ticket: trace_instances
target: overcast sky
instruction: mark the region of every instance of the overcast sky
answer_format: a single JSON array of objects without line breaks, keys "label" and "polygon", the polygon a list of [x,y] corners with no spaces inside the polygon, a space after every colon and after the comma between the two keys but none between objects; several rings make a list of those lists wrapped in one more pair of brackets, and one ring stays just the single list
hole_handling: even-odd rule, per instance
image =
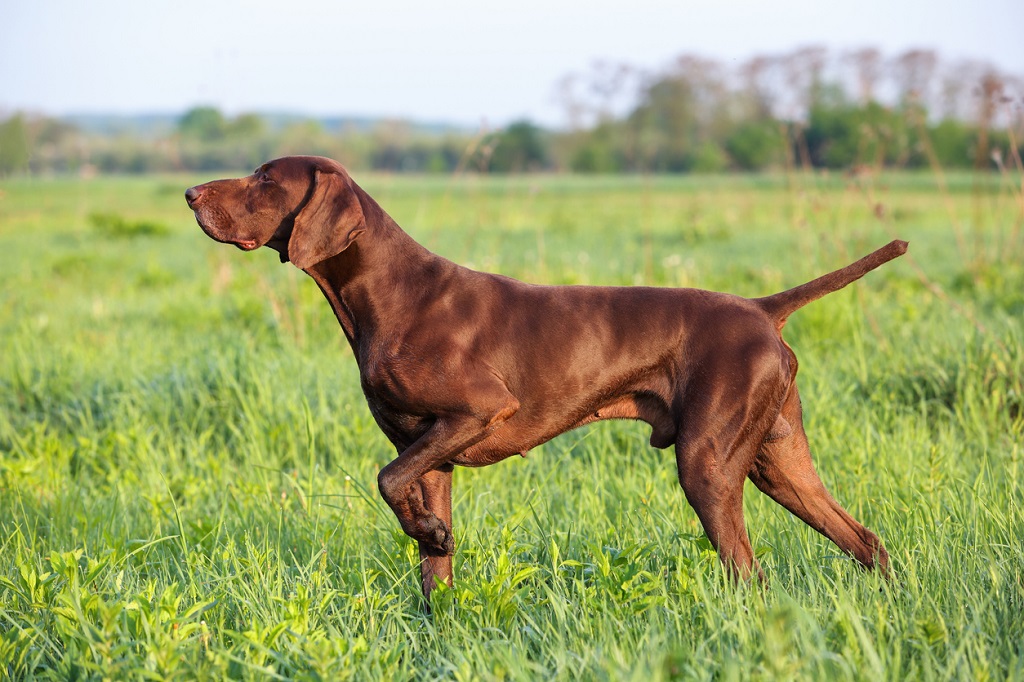
[{"label": "overcast sky", "polygon": [[492,3],[477,0],[300,2],[296,0],[0,0],[0,113],[21,109],[54,114],[92,112],[136,113],[180,111],[197,104],[212,104],[230,113],[252,110],[344,115],[397,116],[475,125],[484,120],[496,126],[523,115],[551,125],[565,122],[554,94],[559,79],[600,59],[621,61],[653,71],[683,52],[698,53],[733,65],[756,53],[777,53],[816,43],[838,50],[874,45],[890,56],[912,47],[931,47],[948,59],[971,58],[987,60],[1006,71],[1024,76],[1024,0],[861,0],[839,3],[817,0],[667,2],[662,0],[520,0]]}]

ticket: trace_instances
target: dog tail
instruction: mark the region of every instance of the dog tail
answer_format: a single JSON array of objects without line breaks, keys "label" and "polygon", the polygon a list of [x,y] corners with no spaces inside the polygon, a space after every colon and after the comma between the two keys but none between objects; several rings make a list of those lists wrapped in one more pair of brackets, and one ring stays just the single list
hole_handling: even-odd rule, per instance
[{"label": "dog tail", "polygon": [[855,281],[869,272],[907,252],[908,242],[899,240],[894,241],[845,267],[788,290],[766,297],[751,299],[776,321],[780,330],[789,315],[806,305]]}]

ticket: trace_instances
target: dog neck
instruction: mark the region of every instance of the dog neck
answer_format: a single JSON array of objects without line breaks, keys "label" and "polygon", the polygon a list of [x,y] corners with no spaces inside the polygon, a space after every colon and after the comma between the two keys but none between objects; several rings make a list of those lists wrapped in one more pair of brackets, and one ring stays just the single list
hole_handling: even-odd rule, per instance
[{"label": "dog neck", "polygon": [[356,356],[375,337],[388,334],[391,326],[402,328],[408,318],[407,309],[429,295],[430,284],[456,265],[432,253],[413,239],[362,189],[354,186],[366,220],[366,230],[344,251],[305,270],[315,281],[329,302]]}]

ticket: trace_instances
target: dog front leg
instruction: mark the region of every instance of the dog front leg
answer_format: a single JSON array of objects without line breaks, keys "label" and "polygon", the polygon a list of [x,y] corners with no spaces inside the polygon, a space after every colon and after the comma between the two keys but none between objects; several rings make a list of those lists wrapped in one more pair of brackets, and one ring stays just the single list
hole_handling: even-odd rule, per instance
[{"label": "dog front leg", "polygon": [[424,595],[428,596],[434,585],[434,575],[451,584],[451,556],[455,550],[451,528],[451,458],[484,439],[492,430],[512,416],[520,406],[514,397],[504,391],[500,408],[485,412],[488,416],[461,414],[440,416],[429,430],[379,472],[378,481],[379,492],[395,514],[405,533],[419,542]]},{"label": "dog front leg", "polygon": [[[415,509],[414,513],[424,516],[428,513],[433,513],[449,530],[448,540],[452,538],[453,527],[452,518],[452,487],[453,465],[444,465],[439,468],[423,474],[414,486],[419,488],[419,498],[422,502],[422,509]],[[429,596],[439,581],[451,587],[453,583],[452,557],[454,546],[437,547],[436,545],[418,541],[423,594],[429,602]]]}]

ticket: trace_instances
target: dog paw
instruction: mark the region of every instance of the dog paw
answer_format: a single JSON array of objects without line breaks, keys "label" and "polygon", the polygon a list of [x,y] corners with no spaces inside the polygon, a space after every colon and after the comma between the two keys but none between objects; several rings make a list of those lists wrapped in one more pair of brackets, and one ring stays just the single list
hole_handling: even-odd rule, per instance
[{"label": "dog paw", "polygon": [[454,552],[454,539],[450,530],[446,524],[440,519],[433,515],[431,518],[423,523],[424,534],[420,540],[431,553],[437,555],[452,555]]}]

